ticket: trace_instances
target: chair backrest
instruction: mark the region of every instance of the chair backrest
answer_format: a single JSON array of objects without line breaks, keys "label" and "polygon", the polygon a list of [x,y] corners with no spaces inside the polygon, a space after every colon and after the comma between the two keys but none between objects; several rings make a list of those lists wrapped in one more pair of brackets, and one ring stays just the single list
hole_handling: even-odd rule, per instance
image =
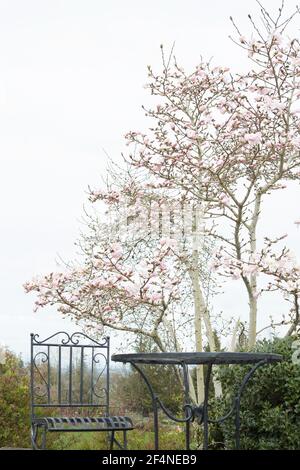
[{"label": "chair backrest", "polygon": [[81,332],[76,332],[71,335],[65,332],[58,332],[41,341],[38,334],[31,334],[31,407],[32,417],[36,416],[36,408],[82,408],[89,407],[93,408],[100,407],[105,415],[109,415],[109,337],[105,337],[99,341],[93,339]]}]

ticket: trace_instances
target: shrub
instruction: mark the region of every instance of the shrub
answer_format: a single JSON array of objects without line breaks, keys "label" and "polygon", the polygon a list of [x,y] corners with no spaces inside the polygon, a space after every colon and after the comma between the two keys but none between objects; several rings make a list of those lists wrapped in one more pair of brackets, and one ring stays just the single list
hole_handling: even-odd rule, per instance
[{"label": "shrub", "polygon": [[23,366],[22,361],[9,351],[4,352],[5,359],[0,366],[0,447],[8,446],[17,447],[30,447],[30,430],[29,407],[29,382],[27,369]]},{"label": "shrub", "polygon": [[[280,354],[284,357],[282,362],[261,367],[255,372],[243,393],[241,403],[241,449],[290,449],[288,450],[299,449],[300,443],[300,366],[293,363],[291,358],[293,351],[291,346],[295,338],[288,337],[283,339],[276,338],[271,341],[264,340],[257,343],[256,352],[271,352]],[[232,397],[250,366],[227,366],[220,371],[220,378],[222,382],[225,399],[217,401],[211,404],[211,411],[215,417],[225,414],[230,407]],[[210,436],[212,448],[234,448],[234,419],[230,418],[221,425],[214,425],[211,430]]]}]

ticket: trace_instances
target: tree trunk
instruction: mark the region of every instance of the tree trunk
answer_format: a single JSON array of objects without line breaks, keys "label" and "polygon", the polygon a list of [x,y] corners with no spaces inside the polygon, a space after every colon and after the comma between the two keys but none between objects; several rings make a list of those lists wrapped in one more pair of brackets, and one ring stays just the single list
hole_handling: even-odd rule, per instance
[{"label": "tree trunk", "polygon": [[249,295],[249,301],[250,313],[249,324],[248,341],[248,345],[249,349],[253,348],[256,342],[257,321],[257,300],[254,296],[255,292],[254,289]]},{"label": "tree trunk", "polygon": [[[206,333],[210,348],[213,353],[216,349],[215,339],[209,315],[204,297],[202,292],[199,271],[199,253],[203,248],[203,243],[200,224],[202,217],[202,209],[198,207],[194,207],[193,210],[192,230],[193,238],[193,247],[191,263],[189,267],[189,273],[192,284],[195,318],[194,317],[196,352],[203,352],[203,341],[202,320],[204,321]],[[198,404],[201,404],[204,400],[204,370],[203,365],[198,365],[196,369],[197,385],[197,392]],[[222,395],[221,384],[214,378],[216,396]]]},{"label": "tree trunk", "polygon": [[[257,290],[257,274],[255,273],[250,276],[250,288],[248,293],[249,295],[249,301],[250,313],[249,322],[248,345],[249,349],[253,348],[255,344],[256,340],[257,324],[257,296],[256,298]],[[250,228],[250,246],[251,254],[255,254],[257,248],[256,233],[257,225],[259,217],[261,205],[261,195],[259,192],[256,197],[254,209],[251,223]]]},{"label": "tree trunk", "polygon": [[[203,294],[201,289],[198,268],[198,259],[199,255],[197,250],[194,250],[193,255],[192,267],[189,271],[192,283],[193,290],[194,304],[195,318],[194,322],[195,326],[195,332],[196,352],[203,352],[203,342],[202,319],[204,320],[207,338],[209,343],[210,351],[215,353],[216,349],[216,344],[210,319]],[[197,366],[197,387],[198,403],[202,403],[199,398],[204,398],[204,381],[203,366]],[[221,384],[214,375],[213,379],[215,391],[215,396],[218,397],[222,396],[222,389]]]},{"label": "tree trunk", "polygon": [[[182,349],[177,339],[176,334],[172,325],[169,320],[164,317],[164,318],[163,322],[166,329],[169,333],[174,341],[175,347],[176,352],[182,352]],[[196,392],[193,381],[189,370],[188,374],[189,386],[189,394],[192,401],[195,405],[197,402],[197,397]],[[181,376],[179,379],[183,389],[184,389],[184,386],[183,381]]]},{"label": "tree trunk", "polygon": [[[203,346],[202,323],[202,313],[205,307],[201,293],[199,282],[197,282],[198,272],[193,268],[191,272],[191,277],[193,289],[195,320],[194,318],[195,332],[195,336],[196,352],[203,352]],[[197,389],[197,403],[200,404],[204,401],[204,378],[203,365],[199,365],[196,367]]]}]

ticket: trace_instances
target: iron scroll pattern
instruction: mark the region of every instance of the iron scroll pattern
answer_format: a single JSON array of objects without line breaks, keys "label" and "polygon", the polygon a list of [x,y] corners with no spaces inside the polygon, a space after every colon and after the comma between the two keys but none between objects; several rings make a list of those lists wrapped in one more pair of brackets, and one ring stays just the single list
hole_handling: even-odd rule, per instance
[{"label": "iron scroll pattern", "polygon": [[99,357],[103,357],[104,361],[103,362],[103,366],[100,370],[100,372],[98,371],[95,382],[93,376],[93,371],[92,374],[92,378],[91,391],[92,395],[101,400],[105,398],[107,401],[108,399],[108,391],[107,387],[103,387],[103,386],[98,388],[98,384],[100,383],[100,379],[104,376],[105,372],[107,373],[108,364],[109,358],[102,353],[101,352],[97,352],[93,354],[92,359],[92,372],[94,364],[99,364],[100,362]]},{"label": "iron scroll pattern", "polygon": [[[109,337],[105,337],[98,341],[81,332],[75,332],[72,334],[62,331],[60,331],[44,339],[40,339],[38,334],[31,334],[31,345],[32,349],[31,364],[31,396],[32,406],[56,406],[60,407],[77,406],[105,406],[108,411],[109,401],[109,384],[108,380],[109,368]],[[74,370],[73,365],[74,357],[73,350],[79,350],[81,355],[79,370],[79,376],[80,383],[74,383],[73,376]],[[89,388],[87,389],[83,382],[85,363],[84,352],[87,348],[91,351],[88,371],[89,377]],[[62,352],[66,347],[69,351],[67,358],[67,369],[65,366],[63,373]],[[56,369],[50,368],[50,362],[53,363],[53,351],[55,351],[56,357]],[[63,374],[68,381],[63,385],[62,380]],[[54,373],[56,382],[55,383],[53,375]],[[74,385],[79,388],[74,389]]]},{"label": "iron scroll pattern", "polygon": [[[62,335],[61,340],[53,344],[65,346],[80,346],[80,339],[90,340],[92,346],[103,348],[108,348],[109,344],[109,337],[104,337],[101,341],[97,341],[93,338],[89,337],[89,336],[82,332],[75,332],[71,335],[64,331],[60,331],[40,341],[38,334],[31,334],[32,339],[32,343],[34,346],[43,345],[47,345],[49,341]],[[83,346],[87,346],[86,342]]]},{"label": "iron scroll pattern", "polygon": [[[44,351],[38,351],[33,358],[32,361],[33,368],[37,373],[40,378],[41,382],[39,384],[35,384],[35,380],[32,390],[32,398],[33,400],[37,399],[41,399],[47,397],[48,403],[50,399],[50,390],[49,375],[47,375],[47,379],[43,374],[41,370],[37,361],[40,358],[42,364],[47,364],[47,369],[49,366],[49,354]],[[43,386],[44,392],[42,389]]]}]

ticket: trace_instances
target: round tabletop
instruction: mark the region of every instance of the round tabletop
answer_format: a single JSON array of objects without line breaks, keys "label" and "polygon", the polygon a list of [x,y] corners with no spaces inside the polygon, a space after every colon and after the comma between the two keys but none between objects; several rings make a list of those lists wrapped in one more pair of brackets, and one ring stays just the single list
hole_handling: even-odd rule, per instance
[{"label": "round tabletop", "polygon": [[171,352],[167,353],[142,353],[120,354],[115,354],[111,356],[112,361],[126,363],[128,362],[144,364],[185,364],[189,365],[204,364],[251,364],[263,361],[267,363],[279,362],[282,360],[282,356],[278,354],[268,353],[256,353],[234,352],[186,352],[184,353]]}]

